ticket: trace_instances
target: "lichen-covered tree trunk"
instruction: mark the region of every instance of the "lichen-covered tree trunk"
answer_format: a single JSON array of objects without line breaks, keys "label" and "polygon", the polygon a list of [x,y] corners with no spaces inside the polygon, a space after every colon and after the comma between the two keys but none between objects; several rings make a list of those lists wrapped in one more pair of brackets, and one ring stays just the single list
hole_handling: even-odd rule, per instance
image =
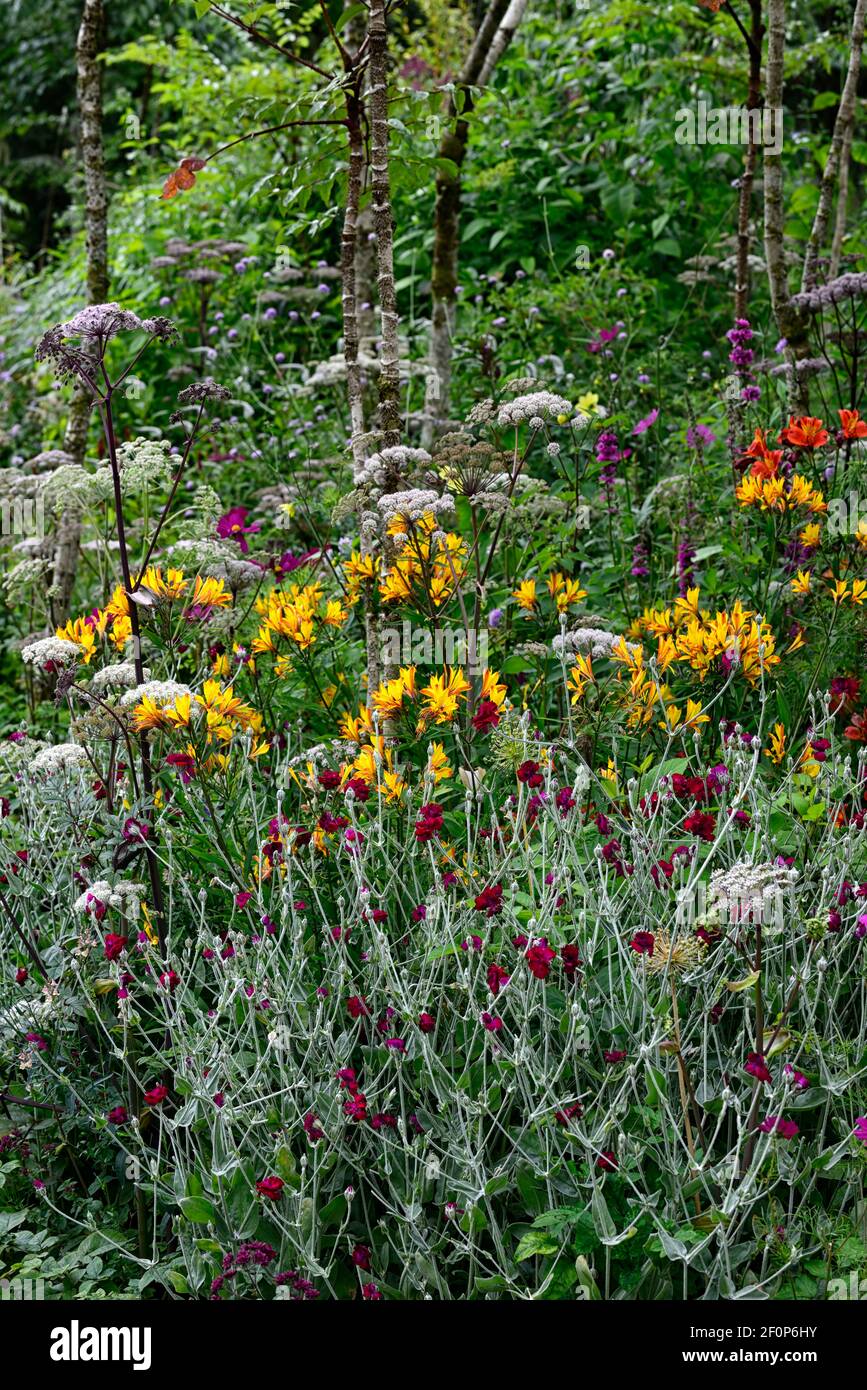
[{"label": "lichen-covered tree trunk", "polygon": [[[745,157],[739,192],[735,301],[735,317],[746,317],[748,304],[750,284],[749,259],[751,246],[750,221],[753,188],[758,149],[757,142],[751,137]],[[759,109],[761,90],[762,47],[764,34],[762,11],[762,0],[750,0],[751,22],[747,41],[749,61],[747,108],[750,112]]]},{"label": "lichen-covered tree trunk", "polygon": [[[488,80],[496,63],[505,51],[525,8],[526,0],[491,0],[461,73],[454,95],[449,98],[444,116],[446,127],[439,144],[438,155],[441,162],[437,167],[431,285],[432,308],[429,359],[431,371],[425,403],[424,445],[429,447],[437,426],[449,418],[451,403],[451,371],[458,272],[461,195],[461,172],[467,149],[469,128],[467,120],[454,118],[472,109],[472,87]],[[455,103],[459,93],[461,108]]]},{"label": "lichen-covered tree trunk", "polygon": [[[764,180],[764,233],[766,264],[773,311],[781,337],[786,339],[786,359],[790,367],[789,404],[791,411],[805,414],[809,406],[806,381],[796,371],[796,362],[807,356],[809,348],[807,335],[808,319],[805,312],[792,304],[785,259],[784,232],[785,215],[782,162],[782,140],[775,140],[765,145],[763,166]],[[785,36],[785,0],[769,0],[766,94],[766,105],[773,112],[782,112],[784,84]]]},{"label": "lichen-covered tree trunk", "polygon": [[349,154],[346,203],[344,213],[341,248],[342,294],[342,321],[347,380],[347,393],[350,416],[352,456],[357,468],[364,462],[363,439],[365,428],[361,372],[358,360],[359,341],[356,266],[358,227],[364,160],[364,149],[361,122],[361,105],[356,92],[346,96],[347,128]]},{"label": "lichen-covered tree trunk", "polygon": [[816,286],[818,261],[825,242],[833,200],[834,189],[841,163],[842,155],[854,124],[867,12],[867,0],[856,0],[850,37],[850,53],[846,77],[837,112],[831,143],[824,168],[818,204],[804,259],[801,289],[806,292]]},{"label": "lichen-covered tree trunk", "polygon": [[[389,161],[388,92],[388,40],[384,0],[371,0],[369,14],[369,104],[371,131],[371,176],[373,221],[376,237],[377,277],[380,317],[380,367],[378,383],[379,417],[383,449],[399,445],[401,430],[398,319],[394,271],[393,242],[393,217],[391,203]],[[397,478],[390,478],[388,490],[395,490]]]},{"label": "lichen-covered tree trunk", "polygon": [[[781,150],[767,145],[764,158],[765,248],[772,305],[780,333],[787,343],[786,358],[790,366],[789,405],[792,412],[806,414],[809,410],[809,394],[806,374],[797,372],[797,364],[809,355],[808,327],[809,316],[789,291],[784,244],[784,206]],[[819,257],[826,237],[836,179],[847,137],[853,123],[867,12],[867,0],[856,0],[850,39],[850,57],[831,143],[824,167],[818,204],[804,258],[801,282],[801,292],[814,288],[817,281]],[[767,79],[766,103],[772,110],[781,111],[784,83],[785,29],[785,0],[769,0]]]},{"label": "lichen-covered tree trunk", "polygon": [[[103,0],[85,0],[76,46],[77,94],[80,116],[80,142],[84,189],[84,219],[86,254],[86,297],[89,304],[104,303],[108,297],[108,274],[107,196],[102,131],[102,66],[99,59],[105,40],[105,16]],[[58,529],[52,586],[50,598],[52,614],[56,622],[62,622],[68,615],[76,573],[81,529],[81,518],[72,508],[64,512]],[[85,458],[91,399],[79,384],[72,395],[63,448],[80,466]]]}]

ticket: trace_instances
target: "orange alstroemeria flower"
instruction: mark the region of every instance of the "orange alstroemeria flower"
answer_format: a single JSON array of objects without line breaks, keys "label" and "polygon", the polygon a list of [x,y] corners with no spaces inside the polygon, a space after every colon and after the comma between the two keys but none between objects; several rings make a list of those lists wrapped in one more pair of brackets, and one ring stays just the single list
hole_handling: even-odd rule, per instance
[{"label": "orange alstroemeria flower", "polygon": [[824,428],[822,419],[804,416],[798,418],[790,417],[789,425],[781,431],[780,440],[795,447],[810,449],[820,447],[827,443],[830,437],[828,431]]},{"label": "orange alstroemeria flower", "polygon": [[861,420],[859,410],[848,410],[840,409],[838,413],[841,421],[841,431],[845,439],[862,439],[867,437],[867,421]]},{"label": "orange alstroemeria flower", "polygon": [[757,427],[752,441],[742,458],[741,463],[750,462],[750,475],[764,479],[775,477],[778,473],[782,458],[783,450],[770,450],[767,445],[765,431]]}]

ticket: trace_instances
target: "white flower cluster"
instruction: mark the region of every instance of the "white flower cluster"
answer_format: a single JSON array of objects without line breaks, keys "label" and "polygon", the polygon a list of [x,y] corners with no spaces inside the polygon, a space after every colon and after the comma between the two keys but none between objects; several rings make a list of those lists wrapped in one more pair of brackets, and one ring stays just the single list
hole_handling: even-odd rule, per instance
[{"label": "white flower cluster", "polygon": [[734,924],[747,921],[771,923],[780,911],[784,891],[794,885],[799,876],[798,870],[776,863],[753,864],[748,861],[739,861],[729,868],[717,870],[712,873],[709,886],[709,902],[712,909],[719,913],[720,917]]},{"label": "white flower cluster", "polygon": [[158,488],[171,482],[174,474],[173,462],[169,456],[169,442],[139,437],[134,440],[125,442],[118,448],[118,462],[121,473],[121,481],[123,493],[137,494],[149,488]]},{"label": "white flower cluster", "polygon": [[163,322],[158,319],[142,319],[132,311],[124,310],[115,302],[109,302],[104,304],[88,306],[78,312],[69,320],[59,326],[64,336],[70,338],[110,338],[123,331],[132,331],[143,330],[151,333]]},{"label": "white flower cluster", "polygon": [[49,774],[87,766],[88,762],[86,751],[82,746],[74,743],[65,743],[47,746],[32,759],[28,766],[31,773],[40,774]]},{"label": "white flower cluster", "polygon": [[68,510],[84,511],[96,506],[112,497],[113,486],[109,468],[100,468],[93,474],[77,463],[58,467],[45,482],[43,495],[46,505],[58,516]]},{"label": "white flower cluster", "polygon": [[28,644],[21,651],[23,663],[42,667],[49,662],[59,665],[76,664],[83,650],[76,642],[56,637],[47,637]]},{"label": "white flower cluster", "polygon": [[189,686],[171,680],[161,681],[152,680],[144,682],[127,691],[122,697],[120,702],[122,706],[134,706],[146,698],[150,700],[161,709],[170,708],[179,697],[192,695],[192,691]]},{"label": "white flower cluster", "polygon": [[15,601],[29,588],[35,585],[41,585],[49,571],[53,569],[52,563],[44,559],[26,559],[20,561],[9,570],[3,579],[3,587],[11,602]]},{"label": "white flower cluster", "polygon": [[564,398],[548,391],[537,391],[527,395],[519,396],[510,402],[501,404],[498,411],[497,421],[500,426],[516,425],[525,421],[540,420],[556,420],[558,416],[572,417],[573,409],[571,403]]},{"label": "white flower cluster", "polygon": [[23,464],[23,472],[34,474],[39,474],[53,471],[62,466],[75,466],[75,461],[73,456],[63,449],[45,449]]},{"label": "white flower cluster", "polygon": [[453,497],[449,494],[440,495],[431,489],[411,489],[407,491],[388,494],[381,497],[377,504],[382,515],[388,520],[394,517],[403,517],[413,521],[419,521],[427,514],[453,513],[455,504]]},{"label": "white flower cluster", "polygon": [[[130,689],[136,686],[138,680],[135,666],[133,662],[123,662],[107,666],[95,672],[89,681],[89,688],[96,693],[114,689]],[[150,679],[150,672],[148,668],[142,668],[146,680]]]},{"label": "white flower cluster", "polygon": [[98,880],[93,883],[78,897],[73,906],[73,911],[84,912],[91,907],[94,899],[112,908],[118,909],[129,908],[133,916],[137,915],[139,902],[148,895],[146,887],[142,883],[120,881],[113,884],[105,880]]},{"label": "white flower cluster", "polygon": [[562,655],[567,658],[578,653],[585,654],[598,658],[610,655],[611,651],[618,640],[618,636],[603,629],[588,627],[580,627],[554,637],[551,647],[556,655]]},{"label": "white flower cluster", "polygon": [[384,486],[389,468],[393,468],[403,474],[413,467],[425,466],[431,462],[431,456],[427,450],[402,446],[392,446],[372,455],[363,466],[355,471],[353,480],[356,487],[371,485],[379,487]]}]

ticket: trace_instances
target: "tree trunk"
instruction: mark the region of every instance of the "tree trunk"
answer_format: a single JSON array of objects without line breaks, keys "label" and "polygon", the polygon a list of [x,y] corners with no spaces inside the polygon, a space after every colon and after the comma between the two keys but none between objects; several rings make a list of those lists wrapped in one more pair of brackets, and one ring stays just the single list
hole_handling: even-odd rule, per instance
[{"label": "tree trunk", "polygon": [[[750,284],[749,257],[751,244],[750,221],[752,194],[758,147],[752,137],[753,127],[750,123],[750,141],[745,155],[744,168],[740,183],[739,195],[735,300],[735,318],[747,317]],[[762,0],[750,0],[751,23],[748,41],[749,69],[747,109],[751,111],[760,109],[762,49],[764,30],[762,15]]]},{"label": "tree trunk", "polygon": [[824,169],[818,205],[805,255],[801,287],[802,293],[812,289],[816,286],[818,260],[824,245],[832,205],[834,186],[841,163],[842,154],[854,125],[862,52],[867,14],[867,0],[856,0],[850,39],[850,52],[848,68],[835,121],[831,144]]},{"label": "tree trunk", "polygon": [[[107,195],[102,135],[102,66],[99,59],[105,40],[105,18],[103,0],[85,0],[76,46],[77,92],[81,126],[81,159],[84,178],[84,221],[87,269],[86,276],[86,300],[88,304],[104,303],[108,297]],[[63,623],[68,616],[76,572],[82,520],[73,510],[66,510],[59,524],[55,554],[51,607],[55,622]],[[71,400],[63,447],[80,466],[85,459],[91,399],[79,383]]]},{"label": "tree trunk", "polygon": [[343,223],[341,249],[343,338],[347,377],[347,393],[351,426],[351,445],[354,464],[359,468],[364,462],[363,436],[365,429],[361,374],[358,359],[359,334],[356,283],[356,263],[359,211],[364,163],[364,152],[361,122],[361,105],[356,92],[347,92],[346,103],[349,156],[346,203]]},{"label": "tree trunk", "polygon": [[[437,426],[449,418],[451,405],[451,368],[458,266],[461,193],[461,170],[466,153],[469,127],[466,120],[460,119],[452,126],[458,113],[453,95],[448,101],[445,117],[447,128],[440,141],[438,156],[450,163],[437,169],[431,285],[432,306],[429,360],[431,371],[425,405],[424,446],[429,447]],[[462,93],[464,112],[472,109],[471,87],[489,78],[496,62],[505,50],[521,18],[527,0],[491,0],[460,75],[456,91]]]},{"label": "tree trunk", "polygon": [[[780,334],[787,341],[786,358],[789,365],[789,406],[794,413],[806,413],[808,409],[806,382],[799,377],[794,364],[808,353],[807,327],[809,316],[792,305],[785,260],[784,241],[784,211],[782,156],[770,143],[765,145],[763,166],[764,176],[764,233],[766,264],[773,311]],[[784,81],[785,33],[785,0],[769,0],[766,96],[766,106],[773,112],[782,112]]]},{"label": "tree trunk", "polygon": [[840,159],[837,200],[834,231],[832,241],[829,271],[829,281],[837,278],[840,271],[843,244],[846,230],[851,152],[854,134],[854,112],[853,120],[846,133]]},{"label": "tree trunk", "polygon": [[[371,161],[373,220],[376,237],[378,294],[380,311],[380,368],[378,382],[380,427],[382,434],[381,448],[391,448],[399,445],[401,429],[398,325],[393,256],[393,221],[390,192],[388,104],[388,40],[384,0],[371,0],[369,15],[369,101],[371,132]],[[387,490],[396,491],[399,481],[392,467]]]}]

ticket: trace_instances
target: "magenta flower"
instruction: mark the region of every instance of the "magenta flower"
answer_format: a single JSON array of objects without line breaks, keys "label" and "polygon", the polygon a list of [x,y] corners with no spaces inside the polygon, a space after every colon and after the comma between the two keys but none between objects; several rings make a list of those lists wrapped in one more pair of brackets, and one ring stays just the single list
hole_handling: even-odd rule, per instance
[{"label": "magenta flower", "polygon": [[856,1119],[855,1128],[853,1132],[853,1137],[857,1139],[861,1142],[867,1145],[867,1116],[863,1116]]},{"label": "magenta flower", "polygon": [[481,1021],[487,1030],[495,1033],[500,1031],[503,1027],[503,1023],[502,1019],[487,1012],[481,1013]]},{"label": "magenta flower", "polygon": [[247,509],[240,505],[231,509],[217,520],[217,534],[219,538],[236,540],[243,554],[248,553],[249,547],[246,539],[246,535],[257,532],[261,529],[260,523],[246,525]]},{"label": "magenta flower", "polygon": [[556,953],[549,945],[546,938],[541,938],[532,945],[525,953],[525,958],[534,977],[542,981],[546,980],[550,972],[550,962],[555,959]]},{"label": "magenta flower", "polygon": [[761,1133],[777,1133],[780,1137],[788,1140],[796,1137],[799,1132],[799,1126],[792,1121],[776,1116],[769,1116],[758,1126]]},{"label": "magenta flower", "polygon": [[652,933],[645,931],[638,931],[630,942],[630,947],[639,954],[653,955],[655,939]]},{"label": "magenta flower", "polygon": [[104,940],[104,958],[108,961],[112,961],[118,958],[127,945],[127,937],[113,933],[109,933]]},{"label": "magenta flower", "polygon": [[772,1078],[764,1057],[761,1053],[750,1052],[743,1069],[757,1080],[763,1082],[770,1082]]},{"label": "magenta flower", "polygon": [[268,1176],[256,1182],[255,1187],[258,1193],[274,1203],[280,1199],[284,1185],[284,1181],[280,1178],[276,1176]]},{"label": "magenta flower", "polygon": [[303,1128],[312,1144],[325,1137],[324,1133],[319,1124],[318,1117],[312,1112],[308,1112],[303,1119]]}]

